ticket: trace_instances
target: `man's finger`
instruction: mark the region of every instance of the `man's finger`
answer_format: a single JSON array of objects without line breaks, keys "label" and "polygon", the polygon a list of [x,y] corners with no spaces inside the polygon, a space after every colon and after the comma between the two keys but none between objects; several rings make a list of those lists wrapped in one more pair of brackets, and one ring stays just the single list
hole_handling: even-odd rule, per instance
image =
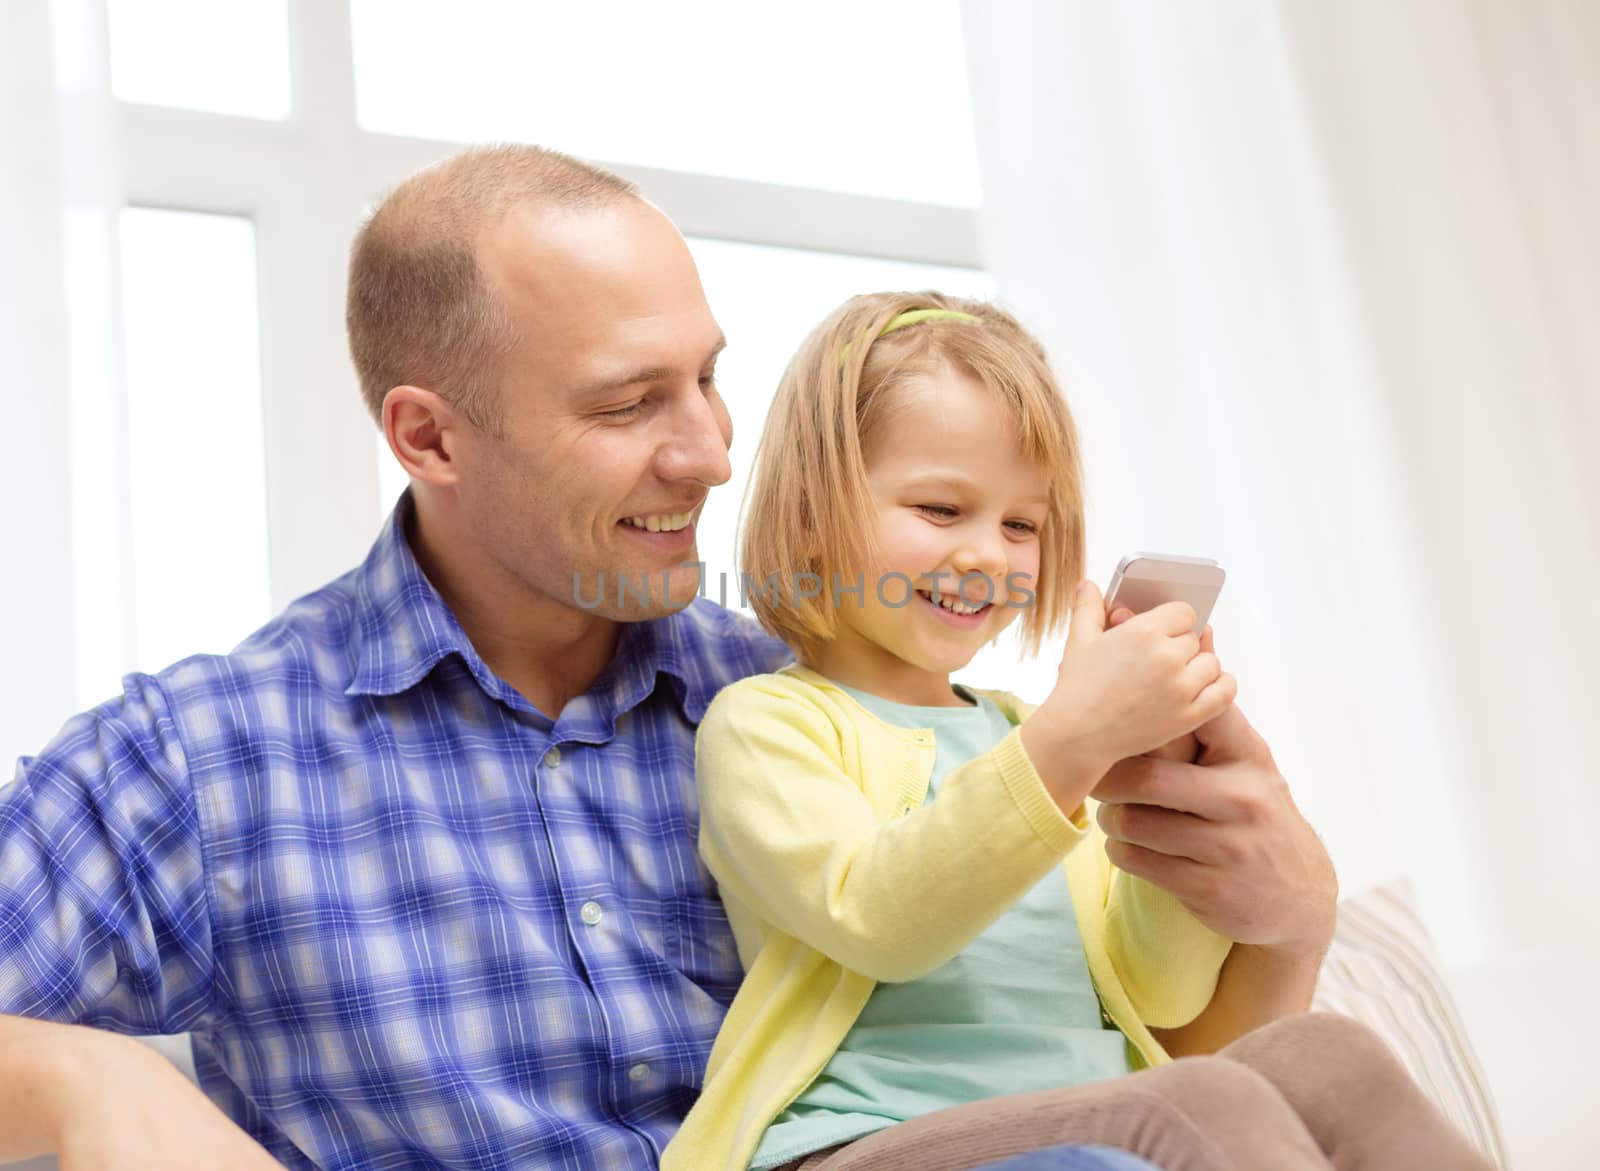
[{"label": "man's finger", "polygon": [[1106,854],[1113,865],[1128,874],[1145,880],[1173,895],[1187,906],[1198,898],[1214,881],[1214,868],[1187,858],[1170,856],[1136,845],[1119,841],[1107,841]]},{"label": "man's finger", "polygon": [[1141,756],[1118,761],[1102,778],[1091,794],[1100,803],[1124,805],[1132,804],[1153,805],[1213,821],[1227,820],[1228,808],[1224,798],[1225,777],[1218,771],[1197,765],[1148,756]]},{"label": "man's finger", "polygon": [[1201,759],[1204,764],[1214,764],[1232,761],[1250,761],[1263,764],[1276,770],[1276,766],[1266,742],[1256,733],[1236,704],[1231,704],[1217,716],[1196,728],[1194,733],[1202,746]]},{"label": "man's finger", "polygon": [[1216,865],[1222,861],[1217,826],[1191,814],[1140,804],[1101,804],[1097,811],[1097,821],[1109,840],[1121,842],[1170,857],[1185,858],[1200,863]]}]

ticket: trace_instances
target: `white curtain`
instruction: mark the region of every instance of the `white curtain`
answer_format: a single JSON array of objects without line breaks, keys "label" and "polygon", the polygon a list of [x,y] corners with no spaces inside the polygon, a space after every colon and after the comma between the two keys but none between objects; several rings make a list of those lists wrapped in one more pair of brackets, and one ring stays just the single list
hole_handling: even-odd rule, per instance
[{"label": "white curtain", "polygon": [[[1482,1054],[1518,1166],[1565,1167],[1593,1163],[1592,1055],[1600,1028],[1579,1006],[1600,975],[1600,922],[1591,892],[1594,828],[1600,821],[1600,230],[1600,6],[1584,0],[1233,1],[1210,3],[970,0],[965,10],[984,194],[981,226],[987,262],[1002,296],[1041,332],[1065,378],[1087,448],[1091,568],[1102,585],[1120,553],[1146,549],[1217,556],[1230,572],[1215,619],[1221,656],[1241,681],[1241,706],[1267,736],[1306,813],[1325,836],[1347,892],[1402,872],[1412,879]],[[1023,669],[1032,692],[1048,686],[1048,662]]]},{"label": "white curtain", "polygon": [[1268,738],[1305,809],[1329,842],[1347,891],[1396,873],[1410,874],[1447,958],[1459,964],[1509,949],[1598,950],[1591,893],[1580,869],[1599,819],[1600,486],[1600,7],[1582,0],[1410,0],[1406,3],[1241,0],[1203,5],[1037,1],[968,5],[966,15],[984,188],[983,244],[1002,296],[1041,332],[1063,374],[1084,435],[1090,491],[1091,569],[1102,584],[1120,554],[1136,548],[1216,556],[1230,573],[1215,621],[1220,655],[1241,681],[1241,706]]},{"label": "white curtain", "polygon": [[125,458],[116,437],[122,426],[120,340],[112,293],[115,279],[113,156],[107,145],[112,113],[104,79],[105,37],[100,7],[85,0],[16,0],[0,6],[0,235],[0,408],[7,427],[7,455],[0,462],[0,618],[9,668],[0,674],[0,785],[10,780],[16,752],[44,745],[78,703],[77,681],[83,668],[122,657],[124,632],[119,595],[125,549],[124,501],[73,490],[74,479]]},{"label": "white curtain", "polygon": [[[69,501],[66,493],[40,492],[38,483],[67,461],[68,433],[65,403],[54,391],[64,382],[59,251],[55,123],[33,111],[53,109],[54,97],[50,63],[24,51],[39,41],[24,24],[45,15],[36,5],[0,6],[0,165],[6,169],[0,177],[0,399],[9,439],[7,457],[0,460],[0,539],[5,543],[0,565],[0,606],[11,668],[0,675],[0,745],[16,743],[22,730],[36,731],[45,711],[68,711],[72,696],[70,675],[39,678],[32,666],[61,653],[62,639],[71,658],[71,604],[57,589],[61,574],[40,568],[60,565],[70,557]],[[0,784],[10,777],[10,760],[0,765]]]}]

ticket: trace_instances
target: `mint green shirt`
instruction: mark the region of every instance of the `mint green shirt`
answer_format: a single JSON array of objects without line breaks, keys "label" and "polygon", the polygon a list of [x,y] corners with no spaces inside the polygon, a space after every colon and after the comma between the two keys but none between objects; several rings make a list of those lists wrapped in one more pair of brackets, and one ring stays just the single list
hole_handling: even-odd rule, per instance
[{"label": "mint green shirt", "polygon": [[[1064,872],[1051,873],[952,960],[919,979],[897,984],[879,983],[852,1029],[821,1073],[768,1128],[751,1163],[751,1171],[760,1171],[940,1109],[994,1097],[1099,1081],[1131,1072],[1124,1035],[1103,1027],[1099,1003],[1092,987]],[[936,758],[927,801],[936,799],[939,782],[952,770],[990,749],[1012,730],[1008,719],[990,700],[957,688],[971,706],[931,707],[905,705],[845,687],[868,711],[891,725],[934,732]]]}]

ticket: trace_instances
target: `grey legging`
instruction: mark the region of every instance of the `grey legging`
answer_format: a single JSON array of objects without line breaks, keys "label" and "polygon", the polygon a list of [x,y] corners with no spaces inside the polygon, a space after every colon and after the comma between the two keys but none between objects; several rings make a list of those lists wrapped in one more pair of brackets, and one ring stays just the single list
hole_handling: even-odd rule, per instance
[{"label": "grey legging", "polygon": [[1381,1039],[1358,1022],[1328,1014],[1309,1014],[1283,1019],[1250,1033],[1214,1056],[1188,1058],[1113,1080],[1050,1091],[1001,1097],[939,1111],[785,1165],[780,1171],[963,1171],[1016,1154],[1069,1143],[1102,1145],[1129,1151],[1168,1171],[1493,1171],[1493,1167],[1424,1096]]}]

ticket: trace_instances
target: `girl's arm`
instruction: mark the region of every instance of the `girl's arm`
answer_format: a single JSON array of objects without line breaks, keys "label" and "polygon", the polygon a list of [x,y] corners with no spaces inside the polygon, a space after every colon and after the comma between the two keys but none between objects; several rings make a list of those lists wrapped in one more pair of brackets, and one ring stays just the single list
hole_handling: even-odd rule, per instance
[{"label": "girl's arm", "polygon": [[[1109,877],[1105,924],[1108,956],[1140,1019],[1155,1031],[1186,1026],[1200,1018],[1214,1000],[1219,977],[1234,943],[1200,923],[1174,896],[1147,881],[1111,867],[1108,860]],[[1105,840],[1098,832],[1095,847],[1103,852]]]},{"label": "girl's arm", "polygon": [[700,848],[726,899],[737,900],[769,924],[860,974],[885,983],[915,979],[954,956],[1038,881],[1091,831],[1087,819],[1064,816],[1038,776],[1016,732],[943,779],[938,801],[908,809],[876,809],[851,769],[871,765],[849,760],[835,723],[806,693],[806,686],[781,675],[747,679],[723,691],[708,709],[697,743],[697,769],[702,818]]},{"label": "girl's arm", "polygon": [[1151,1030],[1173,1057],[1213,1053],[1261,1025],[1310,1010],[1323,956],[1322,950],[1282,951],[1256,945],[1236,944],[1224,963],[1216,991],[1202,1014],[1180,1028]]}]

